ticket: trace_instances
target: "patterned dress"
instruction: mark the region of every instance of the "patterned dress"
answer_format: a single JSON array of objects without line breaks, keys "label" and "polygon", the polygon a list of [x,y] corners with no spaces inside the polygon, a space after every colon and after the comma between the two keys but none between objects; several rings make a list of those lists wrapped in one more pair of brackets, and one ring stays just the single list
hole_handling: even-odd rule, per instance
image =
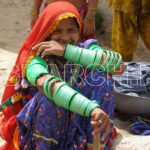
[{"label": "patterned dress", "polygon": [[[20,133],[21,133],[20,145],[23,150],[85,150],[89,150],[92,148],[93,138],[92,134],[93,128],[90,123],[90,118],[83,116],[77,114],[58,106],[51,100],[50,100],[39,92],[35,92],[32,88],[32,95],[34,92],[34,97],[26,104],[18,115],[17,118]],[[111,122],[111,132],[108,136],[106,142],[108,143],[112,135],[113,125],[114,101],[113,96],[113,87],[112,83],[111,76],[103,72],[96,70],[85,70],[84,68],[80,67],[78,76],[75,81],[70,85],[74,89],[82,94],[91,100],[95,100],[99,103],[101,108],[109,115]],[[66,62],[68,67],[64,67],[61,63],[56,60],[54,60],[57,65],[58,71],[59,69],[59,74],[63,80],[67,82],[73,74],[75,70],[76,65],[70,62]],[[110,149],[109,145],[101,141],[101,148],[106,150]],[[87,47],[91,42],[79,44],[83,47]],[[50,59],[46,58],[47,63],[50,63]],[[50,73],[54,72],[50,69],[49,69]],[[103,135],[103,132],[100,134]]]},{"label": "patterned dress", "polygon": [[133,59],[133,55],[136,50],[136,48],[139,36],[141,36],[141,37],[149,51],[150,51],[150,1],[148,0],[109,0],[109,5],[114,11],[113,19],[112,38],[112,48],[115,52],[116,51],[122,55],[124,61],[132,61]]},{"label": "patterned dress", "polygon": [[150,12],[150,1],[148,0],[109,0],[108,2],[109,6],[115,10],[121,11],[123,12],[132,14],[136,14],[136,15],[140,13],[145,14],[149,14]]}]

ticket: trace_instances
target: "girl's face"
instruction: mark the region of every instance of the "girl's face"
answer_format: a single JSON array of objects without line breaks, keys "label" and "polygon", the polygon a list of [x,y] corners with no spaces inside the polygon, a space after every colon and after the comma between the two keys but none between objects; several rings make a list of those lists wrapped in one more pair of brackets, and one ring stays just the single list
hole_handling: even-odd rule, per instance
[{"label": "girl's face", "polygon": [[74,22],[76,21],[72,18],[67,18],[69,19],[63,19],[57,27],[56,29],[52,34],[50,38],[50,40],[54,40],[61,43],[65,44],[70,43],[68,44],[76,45],[78,41],[79,35],[79,31],[77,25],[78,24]]}]

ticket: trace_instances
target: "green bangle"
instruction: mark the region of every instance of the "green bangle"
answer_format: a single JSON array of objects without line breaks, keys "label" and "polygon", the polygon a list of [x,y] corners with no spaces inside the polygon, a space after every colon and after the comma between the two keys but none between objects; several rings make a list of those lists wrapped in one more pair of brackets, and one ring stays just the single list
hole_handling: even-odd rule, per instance
[{"label": "green bangle", "polygon": [[53,97],[55,104],[59,106],[63,107],[67,109],[69,109],[69,104],[72,97],[75,93],[76,93],[78,92],[72,89],[68,86],[65,85],[60,88],[59,89],[55,96],[56,97]]},{"label": "green bangle", "polygon": [[69,110],[79,114],[85,116],[89,117],[92,110],[96,107],[100,107],[96,101],[92,101],[87,98],[79,93],[75,95],[70,103],[69,108]]},{"label": "green bangle", "polygon": [[[37,56],[35,56],[31,61],[27,67],[26,71],[26,75],[28,80],[32,85],[36,86],[36,80],[38,77],[39,76],[42,74],[46,74],[49,73],[47,66],[47,64],[41,57]],[[33,71],[34,69],[34,73]]]},{"label": "green bangle", "polygon": [[[77,55],[74,55],[73,59],[72,57],[72,62],[79,63],[79,60],[81,56],[83,49],[83,48],[76,47],[76,51],[77,49],[76,54]],[[75,47],[75,46],[74,45],[74,47]]]},{"label": "green bangle", "polygon": [[75,63],[78,63],[82,50],[82,48],[79,48],[79,47],[68,44],[67,43],[66,50],[64,56],[64,58],[69,60]]},{"label": "green bangle", "polygon": [[[69,44],[67,44],[65,53],[64,58],[65,58],[73,62],[72,59],[73,61],[74,56],[76,56],[77,51],[78,50]],[[77,59],[78,59],[78,58],[77,57]]]},{"label": "green bangle", "polygon": [[47,67],[47,65],[46,61],[39,56],[35,56],[31,61],[29,64],[29,65],[40,64],[46,67]]},{"label": "green bangle", "polygon": [[[119,61],[115,67],[115,68],[112,69],[112,66],[116,63],[117,57],[118,56],[114,53],[116,52],[114,52],[107,50],[102,49],[102,48],[95,44],[92,44],[87,48],[91,49],[96,50],[98,53],[100,50],[106,52],[107,56],[106,59],[102,65],[97,67],[93,67],[93,69],[98,69],[104,71],[110,72],[114,70],[120,65],[119,62],[121,63],[122,59],[119,57],[120,58]],[[94,63],[93,66],[97,66],[94,64],[98,64],[99,60],[98,62],[98,58],[96,58]],[[112,58],[115,57],[114,59]]]},{"label": "green bangle", "polygon": [[102,48],[98,45],[94,44],[90,44],[88,48],[88,49],[92,50],[96,50],[97,52],[97,54],[95,60],[93,64],[93,69],[98,69],[103,70],[103,69],[100,65],[99,67],[102,56],[103,52],[103,48]]},{"label": "green bangle", "polygon": [[45,94],[47,98],[51,99],[52,98],[48,95],[47,90],[47,83],[52,79],[56,77],[54,76],[50,76],[50,77],[46,79],[43,86],[44,94]]},{"label": "green bangle", "polygon": [[[99,66],[100,65],[101,59],[102,58],[103,51],[101,51],[101,50],[97,51],[97,54],[94,63],[93,63],[93,69],[98,69],[98,68],[101,69],[101,66]],[[98,66],[99,66],[99,67]]]},{"label": "green bangle", "polygon": [[58,91],[62,86],[67,85],[67,83],[65,82],[61,82],[55,89],[53,95],[53,99],[55,97]]},{"label": "green bangle", "polygon": [[99,50],[103,51],[103,47],[102,49],[99,45],[94,44],[90,44],[88,48],[88,49],[92,50],[101,51]]},{"label": "green bangle", "polygon": [[77,90],[74,94],[70,95],[70,96],[67,100],[68,103],[66,103],[66,107],[70,110],[70,103],[71,103],[73,98],[78,94]]},{"label": "green bangle", "polygon": [[79,111],[80,109],[80,113],[81,113],[85,116],[86,115],[85,112],[87,107],[91,101],[92,100],[90,100],[86,98],[80,106]]},{"label": "green bangle", "polygon": [[79,63],[84,49],[82,47],[80,54],[80,56],[78,60],[78,65]]},{"label": "green bangle", "polygon": [[[108,50],[104,50],[104,52],[106,52],[109,57],[109,58],[105,65],[104,66],[106,72],[108,72],[110,67],[112,66],[112,64],[111,64],[113,59],[113,57],[112,52]],[[110,66],[110,65],[111,65],[111,66]]]},{"label": "green bangle", "polygon": [[70,103],[69,110],[77,113],[81,115],[85,115],[83,114],[84,110],[83,113],[80,109],[80,107],[86,98],[87,97],[85,97],[79,93],[75,95]]},{"label": "green bangle", "polygon": [[29,82],[30,83],[34,86],[36,86],[36,79],[42,74],[48,74],[49,73],[47,69],[45,68],[46,67],[40,64],[35,64],[31,66],[29,64],[26,70],[26,73],[27,79]]},{"label": "green bangle", "polygon": [[64,86],[64,91],[67,91],[68,96],[66,106],[67,109],[71,108],[70,107],[70,102],[71,104],[70,100],[71,101],[73,96],[77,94],[78,92],[68,86]]},{"label": "green bangle", "polygon": [[97,107],[98,108],[100,108],[100,105],[96,102],[98,101],[93,100],[95,101],[91,101],[88,105],[85,111],[85,115],[89,117],[92,110]]},{"label": "green bangle", "polygon": [[[85,62],[88,64],[86,64],[88,68],[89,69],[93,69],[93,65],[96,58],[96,50],[90,51],[92,50],[88,50],[90,55],[88,55],[88,59],[90,60]],[[85,57],[85,59],[86,59],[86,58]]]},{"label": "green bangle", "polygon": [[[57,92],[56,97],[55,95],[54,100],[55,104],[64,108],[69,109],[69,102],[70,98],[69,100],[70,97],[66,97],[66,93],[61,92]],[[60,90],[62,87],[59,89]]]},{"label": "green bangle", "polygon": [[116,56],[114,52],[111,52],[112,61],[113,62],[109,63],[109,66],[107,72],[109,72],[109,71],[113,66],[117,59],[117,54]]},{"label": "green bangle", "polygon": [[[72,54],[70,57],[69,54],[70,56],[69,52],[71,48],[70,49],[71,45],[69,44],[67,44],[64,56],[65,59],[67,59],[71,57],[72,59]],[[73,48],[72,53],[74,53],[75,52]]]},{"label": "green bangle", "polygon": [[117,68],[118,68],[122,61],[122,56],[120,54],[116,53],[119,57],[119,59],[116,65],[109,70],[109,72],[111,72],[115,70]]},{"label": "green bangle", "polygon": [[52,96],[50,90],[51,90],[51,86],[55,81],[59,81],[60,80],[61,82],[61,79],[57,77],[56,77],[51,80],[50,81],[49,86],[48,84],[47,92],[50,98],[52,99]]},{"label": "green bangle", "polygon": [[112,64],[114,56],[113,52],[108,50],[106,50],[110,53],[110,57],[107,65],[107,71],[109,71],[109,70],[112,66],[114,64]]},{"label": "green bangle", "polygon": [[80,58],[79,64],[81,64],[85,67],[87,67],[89,65],[93,65],[95,59],[96,53],[96,51],[92,51],[85,49],[84,48],[82,54]]},{"label": "green bangle", "polygon": [[107,69],[107,65],[110,55],[108,51],[104,50],[104,53],[105,51],[107,56],[106,59],[103,63],[102,65],[103,69],[102,71],[106,71]]}]

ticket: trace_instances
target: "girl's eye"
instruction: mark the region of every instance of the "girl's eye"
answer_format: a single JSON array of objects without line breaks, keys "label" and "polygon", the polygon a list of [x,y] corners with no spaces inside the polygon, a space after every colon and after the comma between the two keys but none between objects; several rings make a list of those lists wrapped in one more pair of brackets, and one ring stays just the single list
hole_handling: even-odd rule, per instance
[{"label": "girl's eye", "polygon": [[77,30],[73,28],[68,30],[68,31],[72,33],[76,32]]},{"label": "girl's eye", "polygon": [[57,34],[62,32],[58,29],[59,30],[56,30],[52,33],[56,33]]}]

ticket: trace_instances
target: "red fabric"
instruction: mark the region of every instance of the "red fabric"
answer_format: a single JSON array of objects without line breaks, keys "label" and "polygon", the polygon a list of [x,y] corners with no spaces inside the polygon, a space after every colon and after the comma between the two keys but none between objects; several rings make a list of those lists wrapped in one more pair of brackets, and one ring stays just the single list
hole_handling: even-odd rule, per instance
[{"label": "red fabric", "polygon": [[[73,13],[77,18],[81,25],[81,22],[82,22],[79,14],[76,8],[71,4],[66,2],[61,1],[59,2],[52,3],[46,7],[40,16],[35,25],[32,31],[27,38],[21,49],[19,53],[15,64],[10,74],[9,78],[16,74],[17,77],[21,77],[22,75],[23,69],[23,65],[25,64],[28,57],[31,51],[33,46],[40,41],[41,41],[41,39],[46,32],[51,26],[54,22],[57,17],[62,14],[67,13]],[[8,107],[2,110],[5,118],[6,123],[4,123],[1,127],[5,140],[6,138],[7,143],[3,146],[3,150],[13,150],[12,136],[16,127],[16,119],[14,119],[18,113],[21,109],[21,107],[20,103],[18,103],[12,107]],[[3,102],[18,92],[14,90],[14,85],[11,84],[8,79],[2,99],[2,103]],[[79,27],[81,31],[81,26]],[[2,149],[1,147],[0,150]]]},{"label": "red fabric", "polygon": [[113,134],[111,138],[112,139],[117,137],[118,135],[117,131],[115,127],[113,127]]},{"label": "red fabric", "polygon": [[5,120],[7,120],[13,116],[19,113],[22,107],[21,103],[19,102],[17,103],[12,106],[5,107],[5,109],[2,109],[3,114],[5,118]]},{"label": "red fabric", "polygon": [[5,125],[1,126],[1,130],[2,132],[0,136],[6,141],[6,143],[0,147],[0,150],[7,150],[5,149],[10,150],[15,150],[14,144],[13,143],[13,139],[12,141],[13,137],[13,134],[15,130],[17,124],[16,120],[16,116],[15,115],[13,116],[7,121],[6,121]]},{"label": "red fabric", "polygon": [[4,139],[7,141],[10,141],[12,139],[12,135],[14,132],[17,124],[16,120],[16,116],[15,115],[11,117],[5,124],[5,126],[2,126],[1,129],[2,131],[5,130],[5,132],[3,132]]},{"label": "red fabric", "polygon": [[7,142],[3,145],[0,147],[0,150],[7,150],[5,149],[10,150],[16,150],[16,148],[14,146],[13,141],[9,142]]}]

